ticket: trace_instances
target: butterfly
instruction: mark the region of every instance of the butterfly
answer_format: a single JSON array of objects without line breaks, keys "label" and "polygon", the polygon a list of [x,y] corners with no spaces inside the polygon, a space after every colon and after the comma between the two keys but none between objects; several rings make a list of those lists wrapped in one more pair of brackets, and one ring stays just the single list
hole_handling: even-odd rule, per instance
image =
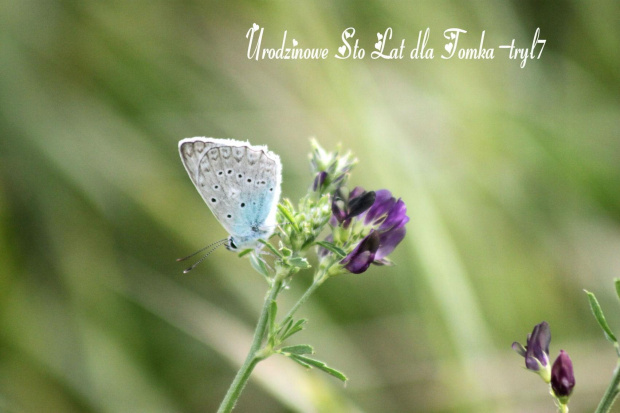
[{"label": "butterfly", "polygon": [[201,137],[181,139],[178,145],[182,162],[190,178],[201,196],[215,217],[229,234],[228,238],[217,242],[218,246],[224,243],[229,250],[237,251],[257,246],[259,239],[268,239],[276,228],[276,213],[281,191],[281,164],[279,156],[272,152],[265,146],[254,146],[246,142],[229,139],[220,139]]}]

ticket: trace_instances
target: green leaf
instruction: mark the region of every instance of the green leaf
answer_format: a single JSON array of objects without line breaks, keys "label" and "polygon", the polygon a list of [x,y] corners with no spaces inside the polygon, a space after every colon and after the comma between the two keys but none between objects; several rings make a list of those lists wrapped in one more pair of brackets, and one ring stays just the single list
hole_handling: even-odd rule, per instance
[{"label": "green leaf", "polygon": [[287,333],[290,328],[291,328],[293,321],[292,317],[290,316],[289,316],[282,321],[279,328],[279,335],[282,336]]},{"label": "green leaf", "polygon": [[291,327],[290,327],[286,333],[281,335],[281,341],[283,341],[300,331],[304,329],[304,326],[307,321],[306,319],[300,319]]},{"label": "green leaf", "polygon": [[279,258],[282,258],[282,256],[280,252],[271,244],[262,239],[259,239],[258,241],[267,247],[275,255]]},{"label": "green leaf", "polygon": [[615,278],[614,281],[616,292],[617,295],[620,300],[620,278]]},{"label": "green leaf", "polygon": [[268,279],[270,278],[270,275],[268,270],[263,260],[255,254],[251,254],[253,255],[250,255],[250,262],[253,268],[258,272]]},{"label": "green leaf", "polygon": [[294,361],[298,363],[304,367],[308,369],[312,368],[311,367],[311,365],[300,360],[296,357],[293,355],[292,354],[289,358]]},{"label": "green leaf", "polygon": [[347,255],[346,252],[332,243],[325,241],[318,241],[315,243],[332,252],[333,252],[342,258],[343,258]]},{"label": "green leaf", "polygon": [[270,305],[268,315],[269,337],[271,338],[275,337],[276,329],[276,323],[275,323],[277,311],[277,304],[275,300],[272,300],[272,301]]},{"label": "green leaf", "polygon": [[287,353],[299,355],[310,354],[314,354],[314,350],[312,346],[304,344],[300,345],[296,345],[288,346],[284,347],[279,350],[280,353]]},{"label": "green leaf", "polygon": [[238,253],[238,257],[242,257],[253,251],[253,249],[251,248],[247,249],[246,249]]},{"label": "green leaf", "polygon": [[295,267],[302,269],[307,269],[311,267],[307,260],[305,258],[301,257],[294,257],[288,260],[289,264]]},{"label": "green leaf", "polygon": [[317,360],[301,355],[291,355],[290,358],[294,360],[303,365],[306,365],[317,368],[334,377],[344,382],[345,382],[349,379],[343,373],[337,370],[326,365],[324,362]]},{"label": "green leaf", "polygon": [[605,335],[606,339],[615,345],[617,344],[617,340],[615,336],[611,330],[606,320],[602,310],[594,294],[586,290],[584,290],[588,297],[592,311],[596,319],[603,331]]},{"label": "green leaf", "polygon": [[293,216],[289,210],[284,206],[282,204],[278,204],[278,209],[282,214],[287,221],[292,225],[296,232],[300,232],[299,228]]}]

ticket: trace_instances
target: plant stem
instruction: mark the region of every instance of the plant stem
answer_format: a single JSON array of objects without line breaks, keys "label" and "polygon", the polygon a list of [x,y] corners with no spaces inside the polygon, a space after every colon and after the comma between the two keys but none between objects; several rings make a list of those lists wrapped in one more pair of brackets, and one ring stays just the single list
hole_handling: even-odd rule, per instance
[{"label": "plant stem", "polygon": [[285,320],[289,317],[293,318],[292,317],[301,305],[303,305],[318,287],[323,283],[324,279],[322,280],[315,280],[288,312],[284,317],[283,320]]},{"label": "plant stem", "polygon": [[619,387],[620,383],[620,364],[615,367],[612,379],[604,395],[595,412],[596,413],[603,413],[608,412],[611,408],[617,397],[620,391]]},{"label": "plant stem", "polygon": [[254,334],[253,340],[249,351],[245,361],[237,373],[218,409],[218,413],[228,413],[232,411],[254,368],[263,358],[258,356],[257,353],[260,349],[264,338],[267,326],[268,314],[271,303],[277,296],[281,289],[282,281],[278,279],[274,280],[270,289],[266,294],[262,309]]}]

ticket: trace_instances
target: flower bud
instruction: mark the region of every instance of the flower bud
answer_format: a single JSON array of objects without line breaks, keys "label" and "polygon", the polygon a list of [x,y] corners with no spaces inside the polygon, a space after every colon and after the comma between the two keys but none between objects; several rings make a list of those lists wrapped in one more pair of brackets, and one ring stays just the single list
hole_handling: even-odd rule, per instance
[{"label": "flower bud", "polygon": [[570,396],[575,385],[575,380],[572,363],[571,359],[565,351],[561,350],[559,355],[556,359],[551,370],[551,387],[555,395],[560,401],[561,403],[566,404]]}]

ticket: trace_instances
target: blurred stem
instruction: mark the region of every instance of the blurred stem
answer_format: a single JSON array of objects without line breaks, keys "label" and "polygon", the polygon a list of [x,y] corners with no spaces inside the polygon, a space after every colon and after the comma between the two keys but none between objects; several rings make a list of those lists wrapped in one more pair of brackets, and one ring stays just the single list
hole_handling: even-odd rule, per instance
[{"label": "blurred stem", "polygon": [[282,287],[282,280],[277,276],[272,283],[270,290],[267,292],[256,328],[251,346],[245,361],[237,373],[226,394],[218,409],[218,413],[227,413],[232,411],[255,366],[266,357],[262,354],[258,355],[267,329],[268,314],[271,302],[275,300]]},{"label": "blurred stem", "polygon": [[620,385],[620,360],[619,363],[616,367],[614,371],[612,379],[604,395],[595,412],[596,413],[602,413],[610,411],[620,391],[619,387]]},{"label": "blurred stem", "polygon": [[314,292],[322,284],[326,277],[322,277],[324,278],[314,280],[310,287],[307,289],[297,302],[296,302],[283,319],[284,321],[289,317],[292,318],[295,313],[301,305],[303,305]]}]

